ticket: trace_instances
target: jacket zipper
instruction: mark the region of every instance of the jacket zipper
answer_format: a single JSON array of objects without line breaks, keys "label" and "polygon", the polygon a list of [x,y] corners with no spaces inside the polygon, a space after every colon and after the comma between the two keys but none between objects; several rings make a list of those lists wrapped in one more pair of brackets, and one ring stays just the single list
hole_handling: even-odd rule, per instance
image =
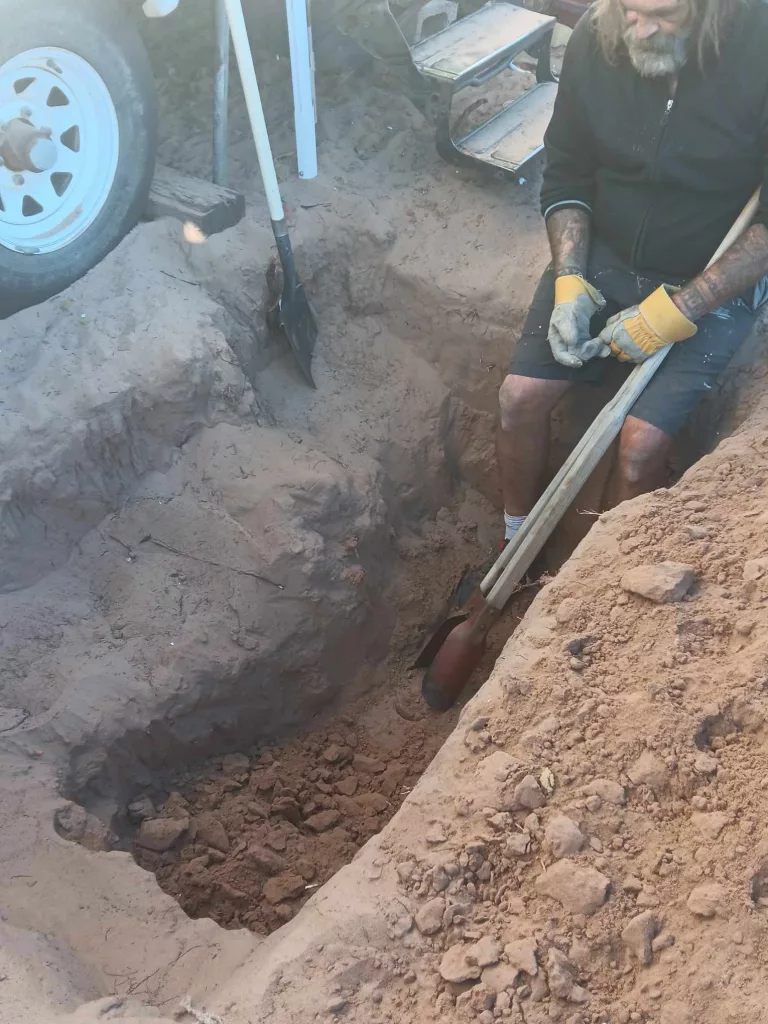
[{"label": "jacket zipper", "polygon": [[[662,143],[666,129],[674,103],[674,97],[670,97],[667,101],[660,123],[660,130],[655,151],[652,166],[650,179],[652,183],[655,179],[659,156]],[[647,208],[644,214],[639,228],[636,237],[631,256],[631,266],[635,267],[637,263],[637,259],[642,242],[649,214],[649,209]]]}]

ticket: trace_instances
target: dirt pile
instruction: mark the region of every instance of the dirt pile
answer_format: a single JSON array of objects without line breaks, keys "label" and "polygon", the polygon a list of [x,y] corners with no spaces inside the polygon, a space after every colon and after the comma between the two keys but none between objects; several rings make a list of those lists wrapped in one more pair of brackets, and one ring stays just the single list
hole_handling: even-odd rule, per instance
[{"label": "dirt pile", "polygon": [[134,852],[138,865],[155,872],[161,886],[193,917],[208,916],[224,927],[269,932],[291,919],[317,887],[324,883],[388,822],[433,757],[457,720],[457,712],[443,717],[428,714],[411,684],[369,701],[357,703],[323,729],[299,736],[293,742],[250,756],[235,754],[216,759],[156,809],[148,795],[131,802],[127,815],[142,820],[135,839]]},{"label": "dirt pile", "polygon": [[768,736],[768,631],[765,627],[768,533],[765,500],[768,448],[759,434],[730,440],[679,486],[606,515],[562,575],[543,591],[522,631],[504,652],[494,675],[504,699],[481,693],[463,718],[458,732],[466,754],[451,758],[461,780],[453,801],[435,799],[424,844],[401,845],[403,821],[387,864],[409,904],[393,925],[412,954],[419,984],[412,994],[413,1013],[401,1019],[511,1021],[541,1024],[545,1021],[676,1024],[762,1020],[766,996],[764,966],[768,849],[764,757]]},{"label": "dirt pile", "polygon": [[[155,873],[159,883],[191,917],[209,917],[225,928],[247,928],[264,935],[292,919],[310,896],[352,858],[365,843],[388,823],[457,723],[460,706],[441,716],[430,712],[419,694],[420,674],[411,670],[408,657],[395,649],[378,670],[383,685],[372,695],[347,704],[343,713],[281,745],[212,759],[198,771],[182,773],[169,784],[179,787],[166,796],[144,791],[130,801],[116,828],[133,837],[132,848],[138,865]],[[508,634],[516,627],[534,596],[535,588],[526,588],[511,605],[489,643],[489,649],[474,682],[478,686],[488,674]],[[402,618],[398,638],[407,650],[418,638],[418,633],[408,635]],[[428,576],[415,590],[428,586]]]}]

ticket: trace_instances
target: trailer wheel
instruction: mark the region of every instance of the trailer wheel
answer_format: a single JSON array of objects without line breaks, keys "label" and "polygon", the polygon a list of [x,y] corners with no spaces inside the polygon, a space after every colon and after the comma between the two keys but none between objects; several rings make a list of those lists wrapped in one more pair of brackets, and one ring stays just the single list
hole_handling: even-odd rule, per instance
[{"label": "trailer wheel", "polygon": [[27,0],[22,6],[15,0],[0,0],[4,26],[0,39],[0,315],[5,316],[59,292],[97,264],[137,222],[145,208],[154,169],[156,149],[157,110],[151,67],[140,37],[120,9],[107,0]]}]

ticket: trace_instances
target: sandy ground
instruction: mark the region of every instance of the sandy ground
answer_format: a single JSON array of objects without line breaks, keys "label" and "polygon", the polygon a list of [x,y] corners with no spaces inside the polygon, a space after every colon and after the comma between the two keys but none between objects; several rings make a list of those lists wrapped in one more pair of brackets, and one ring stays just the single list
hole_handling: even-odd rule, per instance
[{"label": "sandy ground", "polygon": [[[0,876],[3,888],[0,1018],[19,1024],[173,1018],[205,1024],[325,1020],[644,1021],[665,1024],[760,1020],[762,907],[762,593],[763,371],[743,362],[725,381],[726,417],[711,402],[695,438],[742,429],[680,485],[607,516],[541,597],[420,782],[415,780],[455,721],[425,716],[408,666],[423,633],[444,611],[461,570],[483,558],[499,537],[491,439],[497,386],[545,255],[534,181],[523,188],[451,169],[434,156],[430,125],[409,100],[372,77],[323,83],[319,180],[293,181],[285,81],[265,68],[270,116],[300,268],[321,320],[314,393],[303,386],[284,343],[262,328],[263,274],[272,248],[241,104],[233,98],[233,184],[247,192],[250,212],[238,228],[193,247],[173,221],[141,226],[111,257],[65,294],[2,324],[0,655]],[[162,160],[205,174],[209,149],[205,81],[194,20],[161,29],[189,61],[168,61]],[[697,576],[688,600],[658,607],[621,589],[626,568],[665,559],[692,563]],[[183,827],[151,864],[167,892],[121,847],[173,819]]]}]

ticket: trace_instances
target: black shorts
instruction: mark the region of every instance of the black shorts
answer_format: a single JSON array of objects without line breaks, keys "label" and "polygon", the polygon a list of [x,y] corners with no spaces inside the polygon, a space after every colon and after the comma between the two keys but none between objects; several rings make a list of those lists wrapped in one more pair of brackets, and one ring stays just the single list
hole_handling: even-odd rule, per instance
[{"label": "black shorts", "polygon": [[[697,322],[698,331],[695,336],[674,346],[632,409],[632,415],[674,436],[700,401],[710,390],[754,325],[755,314],[743,299],[735,299]],[[554,306],[554,275],[548,267],[538,285],[524,325],[520,340],[510,363],[509,373],[532,378],[619,387],[634,367],[611,357],[591,360],[579,368],[566,367],[554,360],[547,337],[550,317]],[[612,315],[643,300],[662,283],[674,284],[678,282],[638,275],[620,262],[604,245],[596,242],[590,255],[587,278],[604,296],[608,305],[592,319],[592,337],[596,336]]]}]

